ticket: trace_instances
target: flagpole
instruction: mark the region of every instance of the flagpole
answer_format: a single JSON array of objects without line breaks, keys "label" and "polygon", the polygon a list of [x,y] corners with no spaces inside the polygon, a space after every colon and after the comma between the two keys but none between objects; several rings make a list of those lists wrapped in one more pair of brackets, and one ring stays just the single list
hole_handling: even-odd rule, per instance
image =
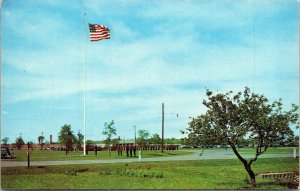
[{"label": "flagpole", "polygon": [[84,142],[83,151],[83,155],[86,155],[86,29],[85,31],[86,25],[86,13],[84,13],[84,106],[83,110],[85,111],[83,113],[84,117],[83,115],[84,127]]}]

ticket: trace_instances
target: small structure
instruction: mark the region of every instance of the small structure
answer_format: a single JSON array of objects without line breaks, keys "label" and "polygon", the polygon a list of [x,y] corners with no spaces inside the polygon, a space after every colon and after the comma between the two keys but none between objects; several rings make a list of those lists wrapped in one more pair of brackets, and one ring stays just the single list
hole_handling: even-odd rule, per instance
[{"label": "small structure", "polygon": [[262,177],[263,178],[267,178],[276,180],[292,182],[298,181],[299,183],[299,175],[295,175],[297,174],[293,172],[284,172],[282,173],[271,173],[259,174],[258,176]]}]

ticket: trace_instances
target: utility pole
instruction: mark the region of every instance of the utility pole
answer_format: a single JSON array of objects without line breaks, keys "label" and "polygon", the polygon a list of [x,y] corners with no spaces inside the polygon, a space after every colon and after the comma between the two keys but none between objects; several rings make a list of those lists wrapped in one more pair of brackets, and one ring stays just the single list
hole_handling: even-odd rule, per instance
[{"label": "utility pole", "polygon": [[164,150],[164,103],[162,103],[162,146],[161,150],[162,149],[161,151],[163,154]]},{"label": "utility pole", "polygon": [[135,137],[135,146],[136,144],[136,126],[134,124]]}]

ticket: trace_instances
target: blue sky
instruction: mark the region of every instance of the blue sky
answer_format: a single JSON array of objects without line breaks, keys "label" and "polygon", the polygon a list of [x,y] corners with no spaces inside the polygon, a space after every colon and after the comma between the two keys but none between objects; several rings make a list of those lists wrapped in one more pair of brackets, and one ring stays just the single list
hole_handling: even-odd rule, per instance
[{"label": "blue sky", "polygon": [[[133,125],[140,129],[149,130],[151,134],[161,134],[161,104],[165,102],[165,137],[182,137],[180,131],[188,126],[189,118],[206,112],[202,102],[205,97],[206,88],[219,92],[234,91],[242,91],[246,85],[256,92],[263,94],[271,100],[282,98],[286,109],[290,108],[291,103],[299,104],[299,54],[298,1],[293,0],[251,1],[216,0],[178,1],[174,0],[154,1],[140,1],[130,0],[126,1],[60,0],[3,0],[1,12],[2,26],[2,61],[1,137],[9,137],[9,142],[13,142],[21,134],[25,141],[37,142],[37,137],[42,133],[49,141],[49,135],[53,134],[53,140],[57,141],[59,129],[65,124],[70,124],[74,133],[83,132],[83,96],[84,30],[86,30],[87,64],[87,139],[100,140],[104,138],[102,132],[104,123],[114,120],[118,135],[122,138],[130,139],[134,137]],[[89,35],[88,26],[83,24],[83,13],[87,13],[86,22],[107,25],[111,31],[111,39],[92,43],[88,41]],[[180,113],[178,118],[174,115],[169,113]]]}]

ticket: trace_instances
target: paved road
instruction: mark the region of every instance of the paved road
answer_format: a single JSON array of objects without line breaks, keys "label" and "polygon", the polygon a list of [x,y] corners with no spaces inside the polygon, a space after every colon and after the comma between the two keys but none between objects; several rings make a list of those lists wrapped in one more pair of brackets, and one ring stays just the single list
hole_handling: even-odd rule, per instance
[{"label": "paved road", "polygon": [[[189,152],[193,152],[192,154],[188,155],[182,155],[170,157],[145,158],[143,158],[140,160],[136,158],[124,159],[118,159],[96,160],[79,160],[59,161],[35,161],[30,162],[31,166],[35,166],[56,165],[61,165],[80,164],[84,164],[107,163],[120,163],[139,162],[162,161],[169,161],[192,160],[199,160],[222,159],[232,159],[236,158],[236,157],[232,150],[228,149],[229,150],[203,150],[205,151],[197,150],[188,150]],[[27,166],[27,162],[12,161],[6,160],[1,160],[1,166],[4,167]],[[291,154],[264,154],[258,157],[261,158],[284,158],[293,157],[293,156],[292,152]],[[247,154],[242,156],[245,158],[253,158],[253,154],[251,155]]]}]

